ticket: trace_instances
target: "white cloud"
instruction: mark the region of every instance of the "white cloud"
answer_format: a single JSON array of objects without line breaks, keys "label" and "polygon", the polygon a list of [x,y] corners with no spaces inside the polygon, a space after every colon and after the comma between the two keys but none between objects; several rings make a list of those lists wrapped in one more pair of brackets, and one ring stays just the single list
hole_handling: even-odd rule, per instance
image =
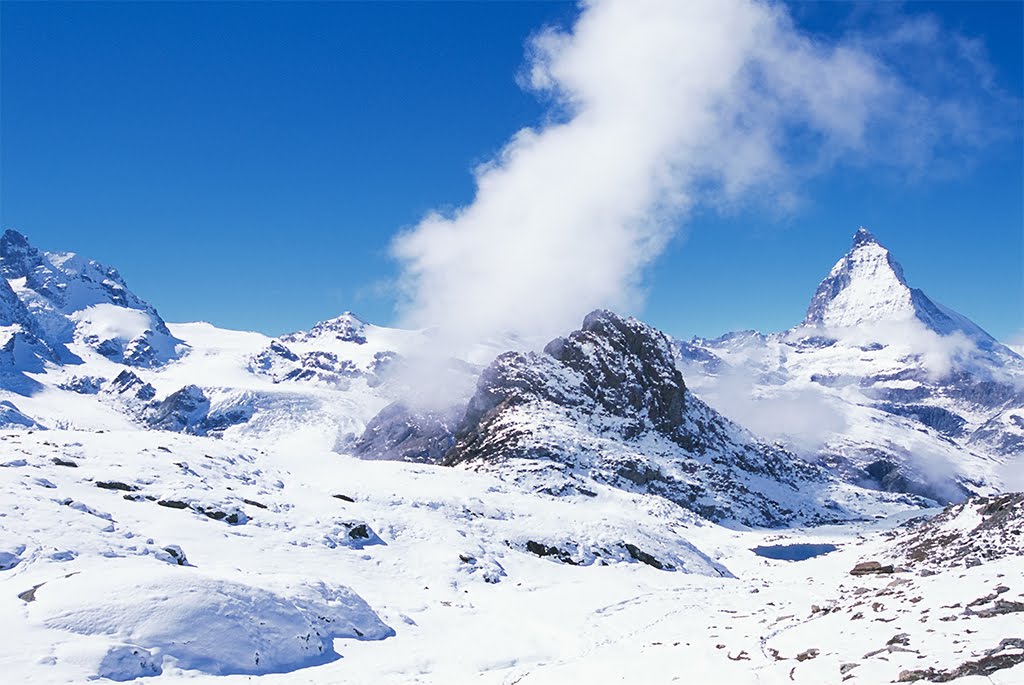
[{"label": "white cloud", "polygon": [[849,429],[849,419],[842,406],[836,406],[830,396],[816,388],[756,388],[750,376],[740,371],[730,371],[718,376],[713,385],[705,388],[701,394],[714,408],[762,438],[780,441],[797,450],[799,454],[813,457],[827,442]]},{"label": "white cloud", "polygon": [[[962,368],[970,364],[971,358],[979,352],[976,342],[958,330],[945,335],[935,332],[917,318],[908,318],[860,323],[854,326],[833,328],[823,327],[812,329],[821,335],[842,340],[846,345],[866,346],[878,343],[886,345],[893,361],[918,359],[931,381],[940,381],[956,368]],[[796,329],[792,335],[798,337],[806,333],[805,329]]]},{"label": "white cloud", "polygon": [[934,25],[911,25],[884,46],[855,37],[831,44],[799,33],[781,5],[741,0],[596,0],[584,3],[571,31],[543,30],[531,40],[522,82],[554,104],[545,124],[520,130],[492,161],[474,170],[477,190],[472,203],[449,213],[433,213],[395,238],[391,250],[402,266],[403,318],[406,325],[442,327],[445,347],[454,348],[503,331],[544,339],[576,326],[585,312],[599,306],[634,312],[641,304],[643,269],[657,257],[693,205],[732,202],[755,195],[768,204],[798,202],[798,181],[839,162],[923,165],[938,145],[970,144],[977,132],[976,113],[960,101],[933,97],[907,83],[883,58],[904,43],[942,42]]}]

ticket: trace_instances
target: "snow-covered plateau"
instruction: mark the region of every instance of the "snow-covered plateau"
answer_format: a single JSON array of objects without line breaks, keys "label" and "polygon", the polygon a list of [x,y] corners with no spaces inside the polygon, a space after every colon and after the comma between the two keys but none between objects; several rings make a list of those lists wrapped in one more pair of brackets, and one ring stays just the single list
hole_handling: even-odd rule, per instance
[{"label": "snow-covered plateau", "polygon": [[539,350],[512,339],[493,340],[456,355],[440,355],[435,332],[372,326],[349,313],[277,339],[200,323],[168,324],[111,269],[73,254],[42,252],[13,230],[0,237],[0,652],[0,683],[74,683],[112,681],[224,683],[886,683],[891,682],[1024,683],[1024,496],[1011,492],[1024,486],[1024,360],[965,318],[910,287],[894,257],[863,229],[815,293],[804,323],[782,333],[735,332],[716,339],[675,340],[635,319],[600,310]]}]

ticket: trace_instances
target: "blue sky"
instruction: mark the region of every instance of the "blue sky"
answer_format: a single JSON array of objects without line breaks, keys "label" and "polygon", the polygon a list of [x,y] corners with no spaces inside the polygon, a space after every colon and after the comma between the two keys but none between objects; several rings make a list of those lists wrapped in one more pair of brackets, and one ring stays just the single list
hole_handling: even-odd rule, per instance
[{"label": "blue sky", "polygon": [[[197,320],[273,334],[303,328],[348,308],[377,323],[394,321],[398,266],[388,253],[395,232],[414,225],[430,210],[463,206],[474,198],[472,168],[494,156],[517,129],[545,121],[550,103],[517,85],[527,38],[545,24],[568,27],[578,13],[571,3],[9,3],[2,4],[2,190],[0,220],[45,249],[76,251],[119,268],[133,290],[154,304],[168,321]],[[944,154],[913,170],[863,159],[854,164],[840,163],[798,182],[796,206],[783,212],[759,202],[696,206],[657,259],[643,272],[644,318],[674,335],[714,335],[734,329],[780,330],[799,321],[816,285],[844,250],[858,225],[866,225],[897,255],[911,283],[976,321],[998,337],[1013,338],[1024,328],[1022,317],[1022,153],[1019,100],[1023,95],[1021,3],[914,3],[900,8],[807,2],[790,7],[799,29],[825,40],[851,31],[869,36],[909,17],[933,16],[945,32],[978,40],[1001,94],[1001,136],[970,150]],[[925,53],[896,55],[897,65],[932,94],[947,89]]]}]

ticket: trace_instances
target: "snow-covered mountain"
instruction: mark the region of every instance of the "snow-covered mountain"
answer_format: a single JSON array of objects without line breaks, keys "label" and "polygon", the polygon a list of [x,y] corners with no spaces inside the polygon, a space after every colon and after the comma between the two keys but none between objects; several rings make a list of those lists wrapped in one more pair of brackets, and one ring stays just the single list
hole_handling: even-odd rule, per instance
[{"label": "snow-covered mountain", "polygon": [[[955,463],[957,487],[997,492],[1001,469],[1014,464],[1013,432],[992,419],[990,404],[1014,421],[1016,358],[984,333],[918,294],[904,297],[902,273],[871,237],[859,234],[855,258],[840,264],[803,326],[777,336],[742,334],[683,344],[634,319],[599,310],[538,353],[514,340],[494,340],[454,355],[432,332],[377,327],[349,313],[277,338],[195,323],[165,325],[154,308],[130,292],[115,271],[73,255],[41,252],[10,231],[0,249],[0,613],[0,674],[5,682],[76,683],[94,681],[478,683],[673,682],[783,683],[949,681],[984,674],[1006,684],[1024,677],[1024,646],[1013,633],[1024,605],[1020,495],[969,500],[930,520],[932,501],[904,490],[937,497],[936,478],[911,457],[939,455]],[[830,425],[829,451],[805,446],[821,431],[794,431],[783,445],[757,437],[764,427],[734,423],[723,392],[749,371],[757,376],[743,393],[795,392],[805,413],[832,408],[851,423]],[[860,311],[846,289],[879,272],[888,285],[872,291],[876,306]]]},{"label": "snow-covered mountain", "polygon": [[[7,304],[9,293],[2,289],[4,322],[11,316],[22,320],[28,330],[39,337],[54,350],[63,351],[67,345],[75,343],[87,346],[105,357],[128,365],[150,367],[162,365],[180,354],[181,341],[173,337],[155,309],[130,291],[116,270],[71,253],[52,253],[39,251],[20,233],[8,229],[0,238],[0,272],[22,305],[14,312]],[[64,355],[61,359],[71,361]]]},{"label": "snow-covered mountain", "polygon": [[[459,445],[455,458],[456,434],[491,426],[470,426],[490,397],[516,395],[518,416],[544,416],[542,426],[566,425],[565,442],[585,478],[615,479],[619,461],[632,462],[643,473],[663,473],[651,455],[728,453],[736,442],[758,446],[732,464],[811,462],[857,485],[948,500],[998,490],[1007,470],[1016,466],[1024,445],[1024,361],[971,322],[908,286],[899,263],[864,229],[818,288],[802,324],[781,334],[735,333],[716,339],[672,343],[689,387],[677,380],[691,434],[684,437],[654,426],[609,429],[643,407],[627,403],[613,410],[595,389],[621,380],[595,370],[606,364],[649,363],[596,330],[613,331],[617,325],[640,326],[651,340],[662,334],[606,313],[607,325],[578,331],[542,354],[519,352],[497,358],[473,393],[476,378],[488,363],[515,342],[499,340],[442,363],[445,376],[424,384],[421,363],[434,333],[369,325],[350,312],[278,338],[218,329],[208,324],[165,325],[156,309],[129,291],[115,270],[71,254],[42,252],[13,230],[0,238],[0,330],[6,338],[0,353],[0,419],[12,425],[79,428],[125,425],[241,439],[303,441],[321,448],[348,450],[366,458],[473,464],[474,468],[493,468],[494,462],[518,463],[510,454],[536,451],[525,437],[547,444],[555,439],[519,429],[525,420],[503,410],[501,423],[517,440],[491,439],[501,458]],[[653,480],[674,493],[675,500],[709,498],[695,509],[713,511],[729,497],[709,494],[707,472],[718,468],[711,462]],[[631,382],[644,393],[677,382],[666,366],[662,378],[640,375]],[[448,389],[441,404],[425,406],[414,386],[442,385]],[[785,521],[786,506],[739,520]],[[588,366],[582,351],[612,355]],[[781,450],[755,438],[755,434],[783,443]],[[636,475],[632,486],[644,488],[651,479]],[[754,431],[747,434],[718,412]],[[793,481],[778,468],[772,478]],[[578,336],[594,339],[576,348]]]},{"label": "snow-covered mountain", "polygon": [[861,227],[856,231],[850,251],[839,260],[819,286],[808,308],[803,326],[836,329],[861,326],[884,322],[916,321],[935,333],[946,336],[956,333],[961,333],[989,347],[996,342],[979,327],[966,318],[934,302],[920,290],[912,288],[907,284],[901,266],[867,229]]},{"label": "snow-covered mountain", "polygon": [[915,492],[942,500],[957,500],[967,493],[987,493],[999,490],[1008,474],[1024,467],[1024,360],[965,317],[941,305],[908,284],[896,259],[863,227],[856,232],[851,249],[835,265],[817,289],[803,322],[789,331],[766,335],[751,331],[728,334],[713,340],[697,339],[677,344],[681,364],[693,387],[714,406],[762,435],[785,441],[810,458],[846,474],[853,481],[886,489]]}]

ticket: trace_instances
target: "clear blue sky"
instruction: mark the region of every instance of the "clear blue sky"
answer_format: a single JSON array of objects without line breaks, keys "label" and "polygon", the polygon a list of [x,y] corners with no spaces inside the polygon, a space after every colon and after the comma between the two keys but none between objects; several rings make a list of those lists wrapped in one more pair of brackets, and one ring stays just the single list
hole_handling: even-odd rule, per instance
[{"label": "clear blue sky", "polygon": [[[117,267],[135,292],[155,305],[167,321],[207,320],[222,326],[277,333],[303,328],[348,308],[375,322],[388,323],[394,316],[394,295],[388,284],[398,271],[387,252],[390,237],[432,208],[463,205],[474,195],[470,167],[491,157],[516,129],[542,120],[544,105],[515,85],[526,38],[545,23],[569,24],[577,13],[572,3],[2,3],[2,187],[0,224],[19,229],[42,249],[75,251]],[[998,337],[1012,338],[1024,330],[1022,315],[1022,165],[1020,132],[966,161],[958,174],[907,178],[891,170],[838,168],[803,187],[804,206],[782,218],[751,208],[724,215],[700,209],[649,272],[646,320],[675,335],[714,335],[737,328],[780,330],[799,321],[816,284],[845,250],[856,227],[866,225],[896,254],[912,284],[970,317]],[[1022,98],[1022,5],[1018,2],[909,4],[902,12],[935,14],[945,27],[982,40],[1002,90]],[[861,6],[811,2],[792,6],[802,27],[825,36],[878,18]]]}]

